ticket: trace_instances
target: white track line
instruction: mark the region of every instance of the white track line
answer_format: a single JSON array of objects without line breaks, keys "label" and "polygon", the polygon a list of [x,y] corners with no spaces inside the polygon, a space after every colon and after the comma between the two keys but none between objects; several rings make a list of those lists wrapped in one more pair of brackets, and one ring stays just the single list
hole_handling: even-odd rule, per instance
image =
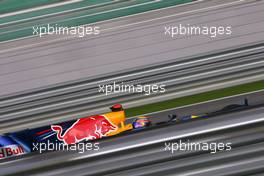
[{"label": "white track line", "polygon": [[[19,22],[23,22],[25,21],[32,20],[40,18],[47,17],[55,15],[63,14],[69,12],[79,10],[86,8],[88,7],[80,7],[82,8],[72,9],[68,10],[54,13],[42,15],[41,16],[37,16],[30,18],[23,19],[9,22],[1,24],[2,25],[7,25]],[[137,7],[142,5],[146,5],[155,3],[157,2],[150,2],[144,3],[132,5],[131,6],[123,7],[115,9],[112,9],[107,11],[96,13],[80,16],[72,18],[66,19],[59,21],[60,22],[66,21],[68,20],[72,20],[84,17],[90,17],[88,16],[98,15],[110,12],[113,12],[119,10],[127,9],[133,7]],[[110,4],[108,3],[103,3],[106,4]],[[98,4],[101,5],[103,4]],[[93,5],[96,6],[98,5]],[[93,6],[88,6],[91,7]]]}]

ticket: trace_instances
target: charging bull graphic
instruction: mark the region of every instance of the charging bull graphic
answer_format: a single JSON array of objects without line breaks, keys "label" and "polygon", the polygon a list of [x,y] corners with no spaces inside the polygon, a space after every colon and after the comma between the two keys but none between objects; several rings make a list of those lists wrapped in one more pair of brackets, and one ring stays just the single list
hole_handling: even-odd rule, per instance
[{"label": "charging bull graphic", "polygon": [[62,134],[62,127],[58,125],[53,125],[52,124],[51,129],[57,133],[57,136],[58,140],[62,141],[66,144],[68,145],[77,143],[83,140],[92,140],[101,138],[111,131],[115,131],[118,127],[111,123],[105,116],[101,115],[97,115],[95,116],[94,116],[78,119],[72,126],[67,129],[63,135]]}]

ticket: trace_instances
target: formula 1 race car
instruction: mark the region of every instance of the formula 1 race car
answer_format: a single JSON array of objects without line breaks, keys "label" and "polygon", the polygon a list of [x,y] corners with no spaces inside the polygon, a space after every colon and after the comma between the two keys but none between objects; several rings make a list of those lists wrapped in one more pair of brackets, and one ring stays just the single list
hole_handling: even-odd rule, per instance
[{"label": "formula 1 race car", "polygon": [[229,105],[218,111],[213,112],[204,114],[196,115],[192,115],[178,116],[175,114],[170,114],[168,120],[163,122],[153,123],[150,119],[152,118],[144,116],[135,118],[133,122],[126,124],[126,119],[125,112],[121,104],[117,104],[111,107],[111,112],[99,115],[95,115],[60,123],[55,125],[50,125],[42,127],[31,129],[26,129],[21,131],[9,133],[0,136],[0,158],[4,158],[12,156],[21,155],[27,153],[33,152],[33,143],[57,143],[61,144],[66,145],[76,144],[82,141],[89,141],[106,137],[117,135],[124,132],[133,130],[137,131],[159,126],[165,125],[169,125],[191,121],[195,119],[199,119],[206,118],[221,114],[243,109],[248,107],[248,103],[246,99],[244,105],[233,104],[235,105]]},{"label": "formula 1 race car", "polygon": [[98,139],[105,137],[116,135],[125,131],[132,130],[133,128],[132,124],[125,124],[126,119],[124,109],[120,104],[116,104],[110,108],[112,112],[107,113],[99,115],[95,115],[82,118],[61,123],[54,125],[50,125],[42,127],[32,129],[28,129],[16,132],[9,133],[4,135],[0,136],[0,158],[4,158],[21,154],[32,152],[33,143],[61,143],[65,145],[75,144],[84,141],[88,141]]}]

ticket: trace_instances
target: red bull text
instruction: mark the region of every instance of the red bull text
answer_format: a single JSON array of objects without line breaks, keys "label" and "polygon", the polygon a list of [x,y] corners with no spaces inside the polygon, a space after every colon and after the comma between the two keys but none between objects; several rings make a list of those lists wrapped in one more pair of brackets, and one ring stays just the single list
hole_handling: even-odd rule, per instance
[{"label": "red bull text", "polygon": [[19,155],[26,153],[25,152],[23,148],[23,147],[16,145],[11,145],[4,147],[0,148],[0,159],[9,157]]}]

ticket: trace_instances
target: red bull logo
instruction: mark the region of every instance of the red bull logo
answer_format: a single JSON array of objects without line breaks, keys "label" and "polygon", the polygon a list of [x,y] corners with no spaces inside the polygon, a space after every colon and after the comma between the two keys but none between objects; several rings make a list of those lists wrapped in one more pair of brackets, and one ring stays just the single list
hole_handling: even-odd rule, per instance
[{"label": "red bull logo", "polygon": [[20,146],[16,145],[11,145],[1,148],[0,149],[0,159],[5,158],[12,156],[20,155],[25,153],[24,149]]},{"label": "red bull logo", "polygon": [[116,130],[118,127],[112,124],[105,116],[101,115],[97,115],[95,116],[94,116],[78,119],[72,126],[67,129],[63,135],[62,134],[62,127],[58,125],[53,125],[52,124],[51,129],[57,133],[57,139],[61,141],[68,145],[70,144],[74,144],[84,140],[92,140],[101,138],[105,136],[110,132]]}]

